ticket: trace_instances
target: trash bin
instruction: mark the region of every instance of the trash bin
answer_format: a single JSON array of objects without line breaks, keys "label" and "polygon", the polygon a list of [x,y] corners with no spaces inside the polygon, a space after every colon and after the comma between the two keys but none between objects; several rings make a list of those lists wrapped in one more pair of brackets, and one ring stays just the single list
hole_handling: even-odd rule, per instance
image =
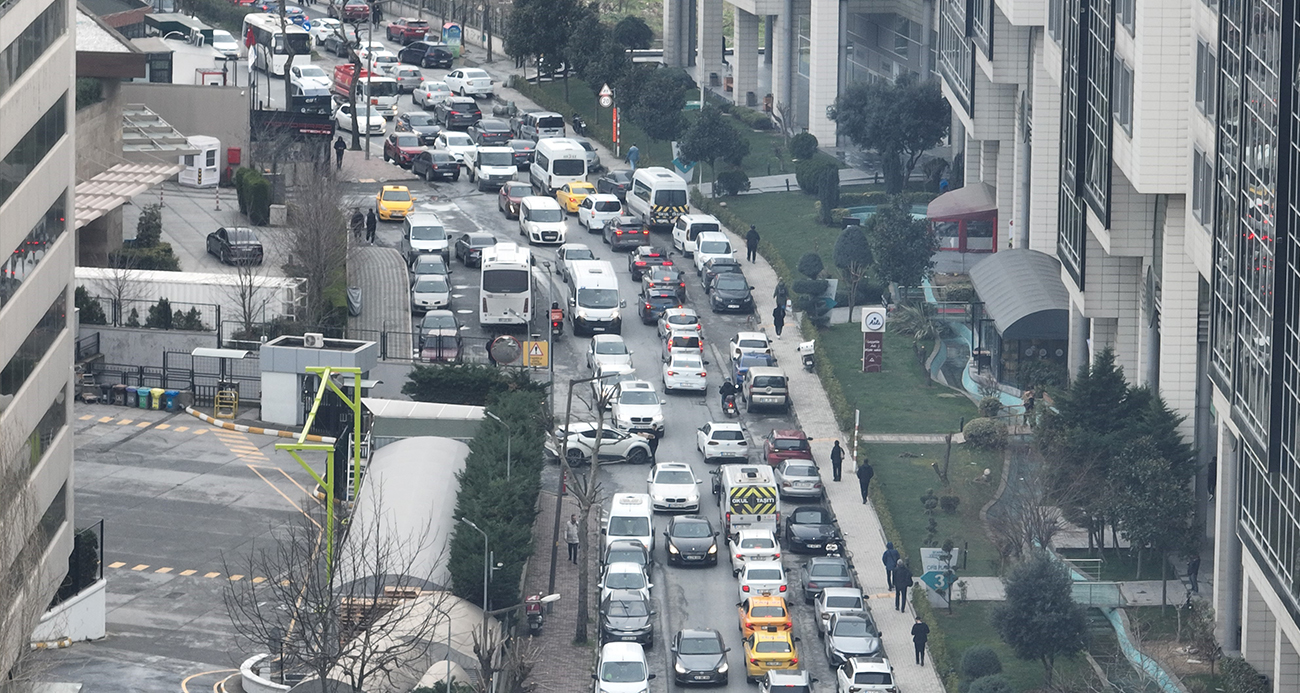
[{"label": "trash bin", "polygon": [[133,408],[138,406],[137,401],[137,388],[132,386],[127,386],[124,391],[123,405],[129,407]]},{"label": "trash bin", "polygon": [[166,411],[176,411],[179,407],[177,401],[180,393],[176,390],[166,390],[163,397],[164,403],[164,407]]},{"label": "trash bin", "polygon": [[112,385],[112,396],[110,400],[111,404],[124,405],[126,402],[126,386],[122,384]]},{"label": "trash bin", "polygon": [[106,404],[112,404],[114,400],[113,397],[114,392],[113,390],[114,386],[111,384],[104,383],[99,385],[101,396],[101,401]]},{"label": "trash bin", "polygon": [[164,395],[166,389],[160,388],[152,388],[150,391],[151,409],[157,410],[161,409],[163,393]]},{"label": "trash bin", "polygon": [[150,388],[141,387],[137,389],[138,401],[138,407],[141,409],[149,409],[150,392]]}]

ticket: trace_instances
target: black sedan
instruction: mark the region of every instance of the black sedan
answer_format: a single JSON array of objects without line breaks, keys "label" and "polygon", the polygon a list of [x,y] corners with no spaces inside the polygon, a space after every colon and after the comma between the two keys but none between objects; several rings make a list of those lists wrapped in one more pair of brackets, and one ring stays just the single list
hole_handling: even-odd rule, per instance
[{"label": "black sedan", "polygon": [[811,604],[823,588],[830,587],[854,587],[854,578],[847,559],[841,556],[820,556],[811,558],[800,567],[800,582],[805,603]]},{"label": "black sedan", "polygon": [[452,67],[453,56],[446,44],[416,41],[399,50],[398,59],[401,63],[418,65],[423,68],[439,68],[448,69]]},{"label": "black sedan", "polygon": [[671,267],[656,267],[643,272],[641,281],[643,290],[662,287],[671,288],[676,292],[679,300],[684,302],[686,298],[685,282],[682,273]]},{"label": "black sedan", "polygon": [[491,247],[496,244],[496,239],[492,234],[476,232],[463,234],[456,240],[454,247],[454,255],[466,266],[481,266],[481,255],[484,248]]},{"label": "black sedan", "polygon": [[248,264],[261,265],[264,254],[263,247],[257,235],[252,229],[243,227],[223,227],[207,235],[206,248],[208,253],[214,255],[224,264]]},{"label": "black sedan", "polygon": [[441,131],[441,127],[437,125],[432,115],[422,111],[400,113],[395,121],[394,132],[413,132],[419,136],[421,146],[431,146],[435,143],[437,134]]},{"label": "black sedan", "polygon": [[713,312],[731,312],[750,313],[754,311],[754,301],[751,288],[744,277],[738,274],[725,274],[715,277],[710,294],[710,302]]},{"label": "black sedan", "polygon": [[650,603],[646,595],[638,590],[627,590],[620,589],[611,591],[600,603],[600,636],[602,645],[609,642],[640,642],[648,648],[653,646],[654,634],[653,616],[656,612],[650,608]]},{"label": "black sedan", "polygon": [[717,535],[707,518],[696,515],[674,516],[669,522],[667,529],[664,533],[669,565],[707,565],[716,566],[718,554]]},{"label": "black sedan", "polygon": [[739,261],[733,258],[727,257],[719,257],[706,261],[700,274],[701,284],[704,289],[706,294],[710,292],[712,282],[717,275],[730,273],[741,274],[743,270]]},{"label": "black sedan", "polygon": [[638,311],[643,324],[650,325],[656,324],[659,319],[667,309],[680,307],[681,303],[674,289],[667,287],[656,288],[643,290],[639,304]]},{"label": "black sedan", "polygon": [[436,178],[456,181],[460,178],[461,165],[452,154],[444,150],[426,150],[416,156],[412,163],[411,170],[413,174],[430,182]]},{"label": "black sedan", "polygon": [[477,146],[504,146],[509,142],[511,135],[509,124],[503,120],[492,118],[483,118],[465,130]]},{"label": "black sedan", "polygon": [[633,281],[639,282],[644,271],[657,267],[673,266],[673,262],[666,252],[649,245],[643,245],[638,247],[629,255],[628,265]]},{"label": "black sedan", "polygon": [[670,646],[674,662],[674,678],[679,685],[700,684],[717,684],[726,685],[728,681],[728,667],[725,654],[731,649],[726,647],[719,632],[711,629],[690,629],[680,631],[676,634]]},{"label": "black sedan", "polygon": [[530,140],[518,139],[511,139],[506,144],[514,150],[514,162],[519,170],[524,170],[528,168],[533,161],[536,143]]},{"label": "black sedan", "polygon": [[633,175],[633,172],[629,170],[616,170],[607,173],[599,178],[596,183],[597,193],[604,194],[615,194],[621,201],[625,201],[627,191],[630,187]]},{"label": "black sedan", "polygon": [[481,112],[475,100],[471,97],[452,96],[442,102],[435,105],[434,113],[437,120],[446,128],[463,130],[478,122],[481,117]]},{"label": "black sedan", "polygon": [[825,554],[827,542],[837,543],[841,541],[840,534],[834,523],[834,519],[829,509],[816,506],[796,507],[786,518],[784,537],[782,543],[788,550],[799,553],[810,553]]}]

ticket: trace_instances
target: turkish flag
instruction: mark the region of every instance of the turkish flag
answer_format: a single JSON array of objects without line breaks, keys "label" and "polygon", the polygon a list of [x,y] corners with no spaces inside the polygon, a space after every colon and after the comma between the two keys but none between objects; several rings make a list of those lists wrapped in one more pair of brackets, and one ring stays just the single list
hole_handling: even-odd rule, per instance
[{"label": "turkish flag", "polygon": [[245,43],[246,47],[252,47],[256,42],[252,28],[250,27],[246,34],[245,39]]}]

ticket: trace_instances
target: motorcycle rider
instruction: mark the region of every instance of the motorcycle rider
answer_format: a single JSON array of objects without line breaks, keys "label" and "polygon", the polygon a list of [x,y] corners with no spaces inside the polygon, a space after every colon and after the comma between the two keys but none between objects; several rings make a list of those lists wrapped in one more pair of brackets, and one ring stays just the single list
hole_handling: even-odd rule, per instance
[{"label": "motorcycle rider", "polygon": [[728,397],[732,398],[734,403],[734,399],[739,392],[738,388],[731,379],[726,379],[719,389],[720,399],[721,405],[725,411],[727,408]]},{"label": "motorcycle rider", "polygon": [[574,112],[572,116],[572,126],[576,135],[585,135],[585,122],[578,112]]},{"label": "motorcycle rider", "polygon": [[551,321],[553,333],[558,334],[562,332],[564,315],[563,310],[558,302],[553,301],[551,305]]}]

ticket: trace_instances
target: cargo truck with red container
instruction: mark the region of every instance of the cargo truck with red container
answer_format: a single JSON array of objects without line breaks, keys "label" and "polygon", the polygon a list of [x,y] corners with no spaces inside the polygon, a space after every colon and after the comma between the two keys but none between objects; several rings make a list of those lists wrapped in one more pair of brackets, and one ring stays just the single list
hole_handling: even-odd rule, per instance
[{"label": "cargo truck with red container", "polygon": [[356,85],[357,109],[363,112],[365,104],[368,100],[371,109],[387,118],[394,118],[397,114],[397,98],[401,91],[396,80],[380,73],[371,73],[363,68],[358,71],[354,64],[346,63],[335,67],[333,83],[331,91],[335,96],[345,102],[349,100],[354,81]]}]

